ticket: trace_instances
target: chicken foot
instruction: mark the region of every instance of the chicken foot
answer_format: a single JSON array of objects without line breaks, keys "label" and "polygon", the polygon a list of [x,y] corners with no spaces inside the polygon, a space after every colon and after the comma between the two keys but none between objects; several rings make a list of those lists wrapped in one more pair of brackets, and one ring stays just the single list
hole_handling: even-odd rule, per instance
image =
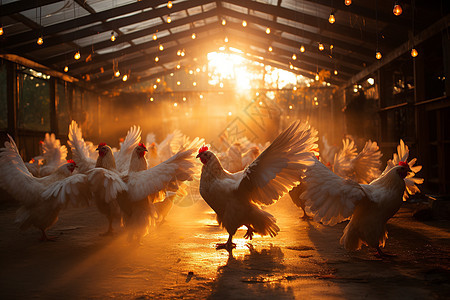
[{"label": "chicken foot", "polygon": [[231,253],[232,249],[236,248],[236,244],[232,242],[232,235],[230,234],[228,239],[226,243],[220,243],[216,244],[216,250],[224,249]]}]

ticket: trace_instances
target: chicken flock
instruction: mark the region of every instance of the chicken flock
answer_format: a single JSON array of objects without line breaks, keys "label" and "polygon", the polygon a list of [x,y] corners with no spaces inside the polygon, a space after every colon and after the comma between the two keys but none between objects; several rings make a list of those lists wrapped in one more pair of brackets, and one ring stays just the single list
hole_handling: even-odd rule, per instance
[{"label": "chicken flock", "polygon": [[[82,130],[74,120],[69,126],[68,147],[62,145],[55,135],[47,133],[40,145],[40,155],[25,163],[10,135],[0,151],[0,185],[20,203],[15,220],[23,230],[33,226],[41,231],[41,240],[51,240],[45,231],[57,222],[59,211],[67,207],[95,205],[107,221],[107,230],[100,235],[112,235],[114,220],[123,225],[130,242],[142,243],[142,239],[152,228],[162,224],[173,205],[195,193],[199,194],[217,215],[217,221],[230,235],[225,243],[217,244],[216,248],[231,252],[235,245],[232,240],[238,229],[244,225],[247,230],[244,237],[251,240],[255,235],[275,237],[280,230],[275,217],[264,209],[288,193],[294,204],[303,209],[303,217],[331,226],[350,219],[339,242],[348,250],[359,250],[363,244],[374,248],[380,258],[388,255],[381,250],[387,238],[386,223],[399,209],[405,198],[420,191],[417,185],[423,183],[423,179],[414,177],[422,168],[416,165],[416,159],[409,159],[409,150],[402,140],[383,172],[380,172],[382,155],[376,142],[368,140],[359,154],[353,140],[345,138],[341,149],[331,145],[322,137],[319,150],[317,131],[306,122],[295,121],[271,143],[255,144],[244,138],[230,143],[227,136],[221,136],[222,145],[213,152],[203,138],[196,137],[192,139],[176,129],[158,144],[154,134],[148,134],[145,143],[140,140],[142,132],[139,126],[132,126],[117,150],[102,142],[96,146],[83,138]],[[66,160],[69,146],[73,159]]]}]

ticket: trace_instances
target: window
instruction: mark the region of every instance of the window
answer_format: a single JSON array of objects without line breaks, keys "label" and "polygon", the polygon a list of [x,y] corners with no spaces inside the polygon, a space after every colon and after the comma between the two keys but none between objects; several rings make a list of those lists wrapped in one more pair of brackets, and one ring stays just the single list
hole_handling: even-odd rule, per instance
[{"label": "window", "polygon": [[69,101],[66,88],[66,82],[58,80],[56,86],[56,108],[58,128],[58,133],[64,135],[68,134],[68,127],[71,121]]},{"label": "window", "polygon": [[27,130],[49,132],[50,130],[50,86],[49,81],[50,77],[37,71],[23,67],[20,67],[18,72],[19,80],[19,93],[18,116],[18,128]]},{"label": "window", "polygon": [[8,125],[7,106],[7,73],[6,66],[3,62],[0,67],[0,129],[6,129]]}]

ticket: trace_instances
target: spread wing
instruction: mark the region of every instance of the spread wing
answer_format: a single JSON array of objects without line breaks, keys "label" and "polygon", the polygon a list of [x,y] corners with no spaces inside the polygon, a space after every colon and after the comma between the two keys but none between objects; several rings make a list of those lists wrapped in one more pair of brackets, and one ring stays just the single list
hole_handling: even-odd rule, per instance
[{"label": "spread wing", "polygon": [[54,203],[57,203],[63,206],[71,205],[76,207],[80,205],[86,206],[88,205],[91,194],[87,181],[87,175],[83,174],[75,174],[62,180],[55,182],[47,187],[41,195],[44,199],[48,199],[52,198],[58,200]]},{"label": "spread wing", "polygon": [[314,213],[314,221],[321,222],[326,225],[334,225],[351,217],[356,203],[367,197],[366,194],[358,183],[348,179],[344,179],[335,174],[320,162],[316,160],[314,165],[308,168],[305,174],[306,191],[300,196],[306,200],[306,208],[307,212]]},{"label": "spread wing", "polygon": [[116,200],[119,193],[126,191],[127,189],[126,183],[123,181],[121,177],[117,172],[102,168],[94,168],[87,172],[87,179],[89,183],[90,188],[93,194],[106,200],[104,201],[108,203]]},{"label": "spread wing", "polygon": [[53,134],[46,133],[42,147],[43,156],[45,160],[45,165],[41,167],[40,172],[40,176],[46,176],[50,174],[58,168],[62,164],[66,163],[67,149],[65,145],[61,145],[59,139],[56,139],[54,132]]},{"label": "spread wing", "polygon": [[135,147],[137,146],[141,139],[141,130],[139,126],[132,126],[129,130],[125,139],[121,146],[120,150],[115,156],[116,165],[119,172],[124,172],[128,171],[131,155]]},{"label": "spread wing", "polygon": [[[414,166],[418,159],[414,158],[407,162],[412,172],[410,172],[404,180],[406,185],[406,190],[404,196],[404,200],[408,199],[408,194],[414,194],[421,191],[417,186],[417,184],[422,184],[425,180],[422,178],[415,177],[416,173],[417,173],[422,169],[421,165]],[[400,143],[397,147],[397,153],[394,153],[392,159],[388,160],[387,165],[385,169],[382,174],[382,175],[386,174],[389,170],[398,165],[400,161],[407,161],[409,156],[409,149],[407,145],[400,139]]]},{"label": "spread wing", "polygon": [[89,146],[87,145],[82,137],[82,133],[81,128],[79,128],[77,123],[73,119],[70,125],[69,124],[68,143],[71,148],[72,153],[72,157],[75,162],[79,168],[79,173],[84,173],[90,170],[95,167],[96,161],[89,156]]},{"label": "spread wing", "polygon": [[272,144],[265,150],[244,170],[241,181],[238,188],[238,193],[248,199],[256,203],[267,205],[272,204],[299,183],[302,170],[308,165],[313,164],[313,159],[312,149],[316,148],[317,132],[306,123],[301,124],[298,120],[292,124],[274,140]]},{"label": "spread wing", "polygon": [[361,152],[355,157],[352,162],[352,166],[353,176],[350,177],[359,183],[367,184],[380,176],[381,158],[382,154],[379,150],[377,143],[370,140],[365,143],[365,145]]},{"label": "spread wing", "polygon": [[357,155],[357,149],[355,145],[353,140],[347,138],[343,140],[343,148],[335,155],[333,163],[333,170],[338,176],[345,177],[349,177],[352,171],[352,161]]},{"label": "spread wing", "polygon": [[139,201],[150,195],[154,194],[166,188],[167,184],[173,180],[181,181],[192,180],[193,173],[195,172],[195,162],[192,154],[196,151],[196,147],[188,150],[179,152],[167,160],[150,169],[138,172],[130,172],[127,177],[128,191],[128,196],[131,201]]},{"label": "spread wing", "polygon": [[9,141],[5,141],[4,148],[0,148],[0,186],[4,189],[15,198],[15,199],[24,203],[35,203],[39,201],[40,193],[44,190],[45,186],[35,177],[29,172],[22,159],[15,143],[11,136],[8,135]]}]

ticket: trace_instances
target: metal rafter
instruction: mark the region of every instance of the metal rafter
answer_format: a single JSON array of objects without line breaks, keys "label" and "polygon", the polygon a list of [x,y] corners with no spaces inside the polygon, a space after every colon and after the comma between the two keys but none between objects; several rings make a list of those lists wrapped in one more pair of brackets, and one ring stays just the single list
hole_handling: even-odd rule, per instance
[{"label": "metal rafter", "polygon": [[14,14],[24,11],[58,2],[62,1],[60,0],[41,0],[37,1],[25,0],[19,0],[21,1],[10,2],[12,3],[3,4],[1,7],[0,13],[0,17],[8,16]]}]

